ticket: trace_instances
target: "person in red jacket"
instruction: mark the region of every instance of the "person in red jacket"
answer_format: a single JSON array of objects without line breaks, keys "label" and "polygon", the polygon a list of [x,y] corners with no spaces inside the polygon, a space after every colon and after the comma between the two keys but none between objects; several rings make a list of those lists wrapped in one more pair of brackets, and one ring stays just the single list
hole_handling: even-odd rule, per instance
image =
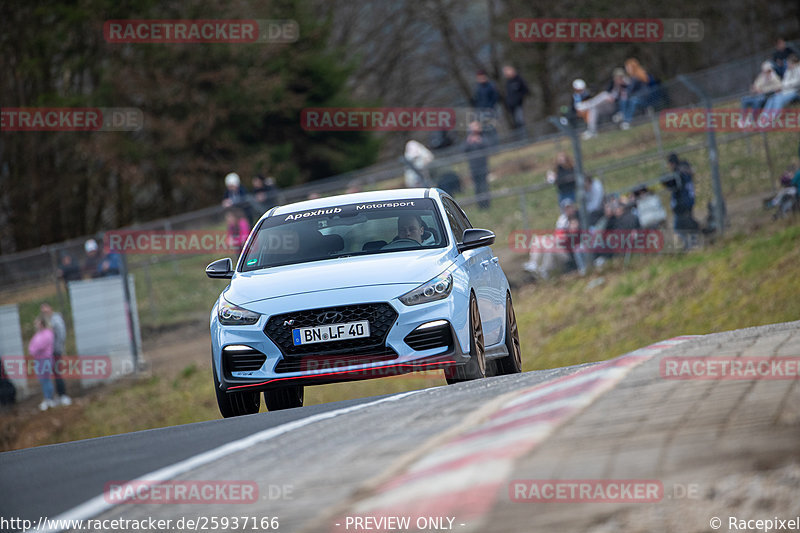
[{"label": "person in red jacket", "polygon": [[28,351],[34,360],[34,369],[41,386],[44,398],[39,407],[43,411],[56,406],[54,399],[53,370],[53,353],[55,340],[53,331],[46,327],[45,320],[41,317],[37,317],[34,322],[36,328],[36,332],[30,341],[28,347]]}]

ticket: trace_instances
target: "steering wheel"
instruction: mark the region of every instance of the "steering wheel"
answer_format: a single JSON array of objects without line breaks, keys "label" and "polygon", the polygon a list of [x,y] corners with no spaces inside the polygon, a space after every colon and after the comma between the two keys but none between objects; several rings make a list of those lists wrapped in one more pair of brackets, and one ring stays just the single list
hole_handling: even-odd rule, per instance
[{"label": "steering wheel", "polygon": [[394,240],[381,248],[383,250],[406,247],[410,245],[421,246],[421,244],[414,239],[406,238],[400,238]]}]

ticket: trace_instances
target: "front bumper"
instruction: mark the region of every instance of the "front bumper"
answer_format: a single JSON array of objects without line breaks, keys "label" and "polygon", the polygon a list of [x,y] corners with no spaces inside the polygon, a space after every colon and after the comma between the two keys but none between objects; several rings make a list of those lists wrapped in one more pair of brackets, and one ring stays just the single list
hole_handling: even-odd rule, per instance
[{"label": "front bumper", "polygon": [[[342,293],[334,300],[328,300],[324,297],[314,299],[289,297],[280,302],[271,302],[267,305],[274,312],[262,315],[258,322],[251,326],[221,326],[216,319],[216,313],[212,312],[211,328],[212,350],[221,390],[267,390],[290,385],[310,385],[378,378],[420,371],[441,369],[467,362],[469,349],[467,305],[463,305],[455,292],[445,299],[421,305],[406,306],[395,298],[383,300],[364,300],[363,290],[359,301],[353,293],[349,302],[343,302]],[[310,352],[300,355],[286,354],[264,330],[271,317],[294,311],[325,308],[327,303],[334,303],[338,307],[376,303],[388,304],[398,313],[385,336],[381,357],[364,356],[365,363],[360,363],[358,354],[334,361],[326,360],[325,355]],[[413,349],[405,339],[421,325],[445,320],[452,340],[449,345],[425,349]],[[234,345],[248,347],[263,357],[263,363],[257,368],[241,371],[232,371],[223,354],[223,348]],[[394,285],[391,289],[369,290],[369,296],[380,296],[390,290],[393,294],[402,294],[407,291]],[[309,357],[304,365],[293,364]],[[251,306],[243,306],[254,311],[260,312]],[[420,347],[425,343],[411,343]]]}]

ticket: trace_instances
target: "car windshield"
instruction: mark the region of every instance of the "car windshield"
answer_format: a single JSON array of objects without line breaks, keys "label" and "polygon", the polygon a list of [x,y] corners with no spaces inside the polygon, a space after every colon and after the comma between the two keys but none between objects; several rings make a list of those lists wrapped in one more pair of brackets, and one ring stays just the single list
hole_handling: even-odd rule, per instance
[{"label": "car windshield", "polygon": [[370,202],[327,207],[272,216],[263,220],[250,244],[245,251],[241,271],[250,271],[272,267],[351,256],[389,253],[398,251],[445,247],[447,242],[436,205],[430,198]]}]

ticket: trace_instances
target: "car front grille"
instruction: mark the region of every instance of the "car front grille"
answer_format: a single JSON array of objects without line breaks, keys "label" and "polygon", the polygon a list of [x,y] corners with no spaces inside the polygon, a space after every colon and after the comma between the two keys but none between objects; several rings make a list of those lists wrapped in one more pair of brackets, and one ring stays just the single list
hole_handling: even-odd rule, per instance
[{"label": "car front grille", "polygon": [[317,371],[324,370],[334,370],[345,367],[393,360],[397,358],[396,352],[390,348],[385,348],[378,352],[356,355],[314,355],[292,356],[286,357],[277,364],[275,368],[276,373]]},{"label": "car front grille", "polygon": [[[397,312],[387,303],[370,303],[345,306],[320,308],[293,312],[272,316],[265,325],[264,332],[278,347],[284,356],[319,355],[339,355],[360,356],[379,352],[385,349],[385,343],[388,333],[398,316]],[[296,328],[318,326],[333,323],[343,323],[369,320],[370,336],[362,338],[295,346],[293,342],[292,330]]]},{"label": "car front grille", "polygon": [[413,349],[418,351],[442,347],[451,347],[453,343],[452,333],[449,324],[445,323],[443,324],[425,328],[417,328],[404,338],[404,342]]}]

